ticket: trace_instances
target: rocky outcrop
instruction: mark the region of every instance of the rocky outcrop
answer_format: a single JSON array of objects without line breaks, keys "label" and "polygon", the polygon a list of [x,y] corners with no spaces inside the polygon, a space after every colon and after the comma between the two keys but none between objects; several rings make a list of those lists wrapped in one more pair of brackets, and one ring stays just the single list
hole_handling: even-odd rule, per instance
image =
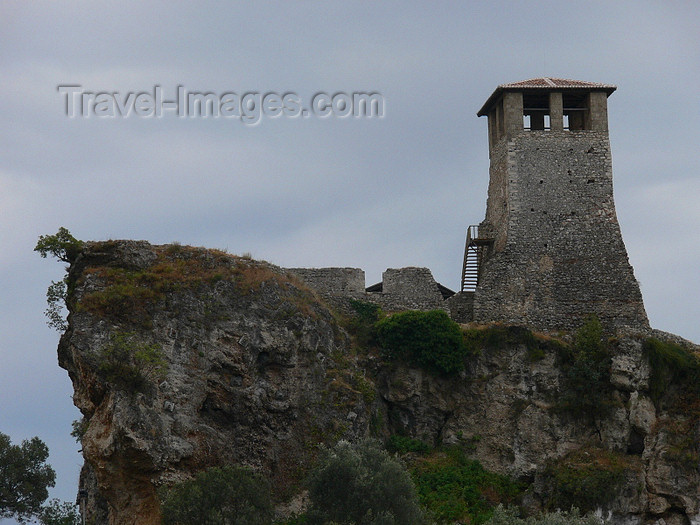
[{"label": "rocky outcrop", "polygon": [[268,264],[215,251],[177,246],[153,246],[142,241],[87,243],[69,270],[69,326],[59,345],[60,365],[67,370],[74,384],[74,401],[84,415],[82,443],[86,465],[81,476],[80,501],[88,523],[142,524],[159,523],[158,488],[189,478],[208,466],[230,463],[245,464],[269,476],[278,502],[283,503],[297,496],[318,444],[368,436],[408,435],[435,445],[460,445],[489,469],[519,479],[529,486],[522,503],[534,512],[551,502],[552,479],[558,467],[589,457],[592,464],[614,461],[621,474],[612,499],[601,508],[616,524],[697,523],[699,511],[698,422],[694,415],[651,395],[649,365],[639,337],[616,339],[606,389],[606,410],[583,417],[561,407],[568,386],[557,341],[542,334],[533,348],[531,332],[522,328],[498,328],[507,335],[497,343],[482,344],[457,376],[441,376],[402,364],[385,362],[375,351],[358,347],[342,327],[342,320],[312,290],[288,272]]},{"label": "rocky outcrop", "polygon": [[[60,364],[68,371],[75,388],[74,401],[84,416],[83,452],[89,472],[80,496],[95,501],[94,486],[108,504],[109,524],[159,524],[157,487],[184,479],[208,466],[229,462],[247,465],[268,473],[279,494],[293,493],[316,443],[344,438],[354,439],[368,428],[365,399],[352,385],[353,370],[346,364],[341,372],[337,363],[350,351],[350,341],[315,295],[293,278],[266,264],[200,249],[156,247],[137,242],[90,244],[71,267],[70,325],[59,345]],[[117,381],[109,369],[122,364],[121,377],[133,375],[132,381]],[[89,520],[99,517],[94,505],[85,505]],[[135,355],[151,348],[156,358]]]},{"label": "rocky outcrop", "polygon": [[576,416],[561,408],[560,400],[567,387],[556,351],[549,349],[535,359],[525,343],[507,344],[497,348],[484,348],[480,356],[470,361],[468,368],[460,377],[446,379],[402,366],[385,369],[380,375],[379,391],[387,404],[391,429],[438,444],[460,444],[472,449],[473,456],[490,469],[530,483],[524,502],[531,512],[538,512],[551,497],[550,474],[569,456],[583,450],[594,463],[596,454],[610,451],[620,462],[624,471],[624,482],[617,488],[610,504],[601,509],[612,523],[637,524],[692,523],[700,511],[700,476],[698,472],[698,421],[691,416],[657,409],[648,394],[649,365],[643,354],[641,339],[628,338],[617,342],[610,372],[610,408],[603,414],[592,417]]}]

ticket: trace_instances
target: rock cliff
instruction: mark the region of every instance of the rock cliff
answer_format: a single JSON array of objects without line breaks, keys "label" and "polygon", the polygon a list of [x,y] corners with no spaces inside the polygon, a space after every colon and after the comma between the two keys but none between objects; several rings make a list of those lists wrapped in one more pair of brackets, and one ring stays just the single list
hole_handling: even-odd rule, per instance
[{"label": "rock cliff", "polygon": [[[206,467],[228,463],[245,464],[268,475],[280,508],[295,502],[319,443],[401,434],[422,440],[433,446],[459,445],[487,468],[521,481],[527,487],[521,503],[532,512],[551,506],[561,475],[614,473],[602,511],[618,524],[700,524],[698,454],[700,404],[672,385],[660,389],[647,349],[647,333],[611,341],[612,357],[600,387],[604,411],[579,413],[561,400],[571,399],[570,365],[566,364],[567,333],[554,337],[515,327],[479,327],[493,337],[480,337],[460,374],[444,376],[383,359],[376,349],[366,348],[345,331],[346,321],[295,276],[269,264],[212,250],[132,241],[87,242],[69,270],[69,325],[59,344],[59,361],[74,384],[74,402],[84,416],[81,427],[84,462],[79,499],[88,524],[159,524],[158,488],[189,478]],[[666,370],[667,383],[677,377]],[[689,342],[675,341],[694,351]]]}]

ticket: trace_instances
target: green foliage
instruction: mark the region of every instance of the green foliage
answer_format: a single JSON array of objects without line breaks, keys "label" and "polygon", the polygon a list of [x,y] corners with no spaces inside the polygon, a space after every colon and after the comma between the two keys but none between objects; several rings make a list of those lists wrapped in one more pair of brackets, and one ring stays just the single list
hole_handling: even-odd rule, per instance
[{"label": "green foliage", "polygon": [[138,340],[134,334],[121,332],[112,335],[108,344],[101,349],[98,354],[100,375],[108,382],[128,392],[143,391],[149,383],[161,378],[167,371],[167,362],[159,344],[148,344]]},{"label": "green foliage", "polygon": [[349,299],[350,305],[357,315],[357,318],[364,323],[372,324],[379,320],[381,313],[381,308],[376,304],[353,299]]},{"label": "green foliage", "polygon": [[85,433],[89,425],[88,421],[83,417],[78,420],[74,420],[72,423],[72,429],[70,435],[80,444]]},{"label": "green foliage", "polygon": [[518,509],[514,507],[505,507],[499,504],[494,510],[493,516],[484,524],[488,525],[603,525],[604,521],[592,514],[582,516],[577,508],[573,508],[570,512],[563,512],[559,510],[555,512],[542,515],[538,517],[520,518]]},{"label": "green foliage", "polygon": [[[240,295],[249,295],[259,291],[263,283],[274,283],[285,292],[285,300],[297,309],[292,309],[313,318],[317,301],[312,293],[291,276],[280,273],[266,263],[237,258],[220,251],[176,245],[156,248],[157,259],[152,264],[144,268],[98,266],[86,268],[82,277],[91,276],[99,285],[96,290],[85,293],[77,306],[79,310],[123,324],[131,324],[144,329],[152,329],[152,316],[156,305],[178,293],[198,290],[223,280],[234,283]],[[94,244],[94,249],[106,252],[114,249],[114,242],[107,241]],[[202,312],[213,316],[217,314],[213,304]]]},{"label": "green foliage", "polygon": [[322,525],[332,523],[339,525],[417,525],[424,522],[417,500],[414,486],[406,469],[400,461],[392,457],[374,441],[369,440],[355,445],[340,440],[334,448],[324,450],[318,466],[312,472],[309,482],[310,507],[307,516],[308,525]]},{"label": "green foliage", "polygon": [[375,325],[379,342],[385,357],[403,361],[426,368],[435,372],[448,374],[462,370],[467,352],[459,325],[450,319],[446,312],[439,310],[427,311],[408,311],[395,314],[378,321]]},{"label": "green foliage", "polygon": [[611,356],[609,348],[603,337],[603,332],[601,324],[596,316],[591,316],[581,328],[575,333],[573,349],[562,352],[565,387],[559,404],[560,408],[565,410],[578,417],[595,417],[604,416],[610,408],[610,396],[611,392],[610,377]]},{"label": "green foliage", "polygon": [[44,235],[40,236],[34,250],[39,253],[42,258],[46,258],[49,254],[62,261],[70,264],[76,259],[83,247],[83,242],[74,238],[66,228],[60,227],[57,233],[53,235]]},{"label": "green foliage", "polygon": [[574,339],[575,350],[580,354],[591,355],[603,354],[607,353],[607,348],[603,340],[603,328],[597,316],[591,315],[576,333]]},{"label": "green foliage", "polygon": [[477,354],[483,349],[497,349],[509,345],[521,344],[526,346],[528,351],[528,357],[530,361],[538,361],[545,357],[547,351],[559,351],[565,344],[552,338],[541,335],[537,335],[525,327],[497,325],[465,329],[463,335],[465,343],[470,353]]},{"label": "green foliage", "polygon": [[[55,235],[41,235],[34,249],[43,258],[51,255],[64,262],[71,263],[76,259],[83,247],[83,242],[74,238],[66,228],[60,227]],[[68,328],[63,313],[63,309],[68,293],[68,278],[66,275],[61,281],[52,281],[47,290],[46,294],[48,307],[45,311],[48,326],[59,331],[64,331]]]},{"label": "green foliage", "polygon": [[246,468],[229,466],[219,468],[215,467],[199,473],[195,479],[177,484],[169,489],[164,489],[158,492],[161,500],[162,520],[163,525],[266,525],[271,522],[272,512],[269,484],[263,477]]},{"label": "green foliage", "polygon": [[551,488],[549,508],[558,508],[567,509],[575,506],[586,512],[591,511],[610,502],[618,495],[625,478],[625,470],[627,465],[623,456],[605,450],[588,448],[578,450],[559,460],[548,468],[546,474],[550,481]]},{"label": "green foliage", "polygon": [[358,374],[354,374],[352,377],[354,386],[356,389],[362,396],[364,400],[367,405],[371,405],[376,398],[377,392],[376,387],[366,376]]},{"label": "green foliage", "polygon": [[490,518],[495,505],[499,503],[513,503],[520,495],[523,487],[505,476],[486,471],[478,461],[468,459],[460,448],[451,448],[445,453],[437,453],[420,461],[413,470],[413,476],[416,482],[421,502],[428,510],[432,518],[439,523],[452,523],[456,521],[478,524],[483,523]]},{"label": "green foliage", "polygon": [[274,522],[274,525],[308,525],[308,520],[305,513],[300,515],[293,515],[283,520]]},{"label": "green foliage", "polygon": [[39,514],[39,520],[42,525],[82,525],[82,521],[75,504],[67,502],[62,502],[57,499],[53,499],[50,503],[42,508]]},{"label": "green foliage", "polygon": [[103,289],[94,291],[84,296],[79,308],[84,309],[103,317],[109,317],[121,322],[131,323],[144,328],[151,328],[151,316],[148,310],[148,306],[163,295],[159,289],[151,288],[149,283],[135,282],[131,275],[138,273],[120,269],[110,271],[116,279]]},{"label": "green foliage", "polygon": [[26,521],[40,512],[41,506],[48,496],[48,488],[55,486],[55,471],[45,463],[49,455],[47,446],[37,437],[23,441],[21,445],[13,445],[8,435],[0,433],[0,518],[14,518],[21,522]]},{"label": "green foliage", "polygon": [[654,338],[649,338],[644,342],[643,349],[649,361],[651,370],[650,379],[650,396],[655,403],[659,402],[671,386],[679,387],[683,394],[697,397],[700,393],[700,363],[696,355],[676,344],[663,342]]},{"label": "green foliage", "polygon": [[345,327],[353,337],[354,335],[355,340],[361,347],[365,348],[377,345],[375,324],[382,316],[381,308],[377,304],[351,299],[348,302],[355,313],[355,315],[346,320]]},{"label": "green foliage", "polygon": [[410,452],[414,453],[423,454],[429,452],[431,448],[428,444],[420,440],[398,435],[391,435],[387,443],[387,449],[391,452],[402,454],[405,454]]},{"label": "green foliage", "polygon": [[59,281],[52,281],[47,290],[46,294],[48,307],[45,311],[45,315],[47,318],[47,324],[58,331],[65,331],[68,326],[63,313],[64,306],[67,298],[68,282],[67,277]]}]

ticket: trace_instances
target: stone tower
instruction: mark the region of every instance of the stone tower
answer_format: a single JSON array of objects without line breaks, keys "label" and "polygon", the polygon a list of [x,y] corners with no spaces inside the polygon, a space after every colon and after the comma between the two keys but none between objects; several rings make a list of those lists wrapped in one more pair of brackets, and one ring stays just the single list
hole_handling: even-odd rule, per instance
[{"label": "stone tower", "polygon": [[[649,327],[639,287],[628,259],[615,212],[607,114],[607,98],[617,88],[613,85],[549,78],[539,78],[498,86],[477,114],[488,117],[490,172],[486,218],[478,227],[471,227],[466,250],[476,256],[478,278],[474,283],[474,321],[500,321],[525,325],[544,330],[574,330],[591,314],[597,314],[606,329],[613,332],[641,332]],[[463,286],[468,264],[466,253]]]}]

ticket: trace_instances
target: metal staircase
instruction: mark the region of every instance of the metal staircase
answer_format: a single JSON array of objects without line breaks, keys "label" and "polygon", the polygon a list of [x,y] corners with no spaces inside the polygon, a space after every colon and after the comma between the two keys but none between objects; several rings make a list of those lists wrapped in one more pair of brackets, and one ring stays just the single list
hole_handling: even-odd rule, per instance
[{"label": "metal staircase", "polygon": [[467,230],[462,274],[461,287],[461,292],[471,292],[475,291],[480,277],[484,259],[487,248],[493,243],[493,239],[479,236],[479,225],[470,225]]}]

